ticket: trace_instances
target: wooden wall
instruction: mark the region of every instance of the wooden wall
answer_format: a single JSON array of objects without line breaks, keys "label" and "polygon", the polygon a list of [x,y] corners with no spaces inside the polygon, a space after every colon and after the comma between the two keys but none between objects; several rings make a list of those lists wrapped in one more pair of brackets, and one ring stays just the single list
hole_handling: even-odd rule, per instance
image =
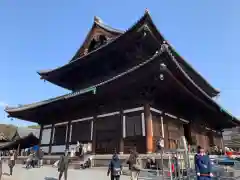
[{"label": "wooden wall", "polygon": [[221,144],[221,138],[215,137],[214,136],[214,132],[208,129],[205,128],[207,127],[202,127],[198,125],[193,126],[191,128],[191,132],[192,138],[196,139],[196,141],[194,145],[203,147],[206,150],[210,150],[210,147],[214,145]]},{"label": "wooden wall", "polygon": [[153,150],[155,153],[156,149],[156,142],[161,138],[163,138],[162,134],[163,135],[162,129],[161,118],[161,116],[160,115],[154,114],[152,112],[152,120],[153,136]]},{"label": "wooden wall", "polygon": [[168,134],[169,148],[172,149],[176,149],[179,141],[179,138],[184,135],[183,123],[177,119],[173,119],[168,117],[163,118],[166,119],[167,119],[168,130]]},{"label": "wooden wall", "polygon": [[[101,115],[94,117],[83,118],[84,120],[71,121],[56,125],[49,125],[43,129],[41,142],[41,146],[45,148],[50,154],[54,151],[59,152],[64,152],[64,148],[68,148],[68,139],[70,145],[76,145],[77,141],[84,143],[92,143],[93,153],[102,154],[107,154],[112,153],[115,148],[119,152],[129,153],[129,150],[136,147],[139,153],[156,152],[156,143],[160,138],[164,138],[165,148],[168,149],[176,149],[181,136],[187,136],[191,141],[196,140],[195,145],[199,145],[203,147],[207,150],[209,149],[210,145],[216,145],[220,147],[222,146],[221,137],[219,134],[215,134],[205,128],[201,127],[197,124],[189,124],[176,117],[165,114],[151,112],[146,123],[145,111],[141,109],[133,112],[122,111],[111,113],[105,116]],[[153,146],[149,149],[149,144]]]},{"label": "wooden wall", "polygon": [[163,116],[163,126],[164,132],[162,132],[161,117],[162,116],[157,116],[153,114],[152,116],[153,126],[153,143],[154,150],[155,152],[156,144],[156,143],[159,138],[163,138],[163,134],[164,136],[164,145],[166,149],[172,149],[176,148],[180,137],[183,136],[184,136],[184,130],[183,125],[184,123],[178,119],[175,119],[167,116]]}]

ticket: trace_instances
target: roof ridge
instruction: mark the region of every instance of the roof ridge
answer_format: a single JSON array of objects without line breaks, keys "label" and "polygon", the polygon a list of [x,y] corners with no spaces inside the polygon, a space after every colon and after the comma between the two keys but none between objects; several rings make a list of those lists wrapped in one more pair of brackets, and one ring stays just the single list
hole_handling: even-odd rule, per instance
[{"label": "roof ridge", "polygon": [[107,24],[106,24],[102,21],[95,21],[95,23],[108,31],[113,31],[118,33],[122,33],[121,34],[125,32],[124,30],[119,30],[121,29],[114,28],[111,26]]}]

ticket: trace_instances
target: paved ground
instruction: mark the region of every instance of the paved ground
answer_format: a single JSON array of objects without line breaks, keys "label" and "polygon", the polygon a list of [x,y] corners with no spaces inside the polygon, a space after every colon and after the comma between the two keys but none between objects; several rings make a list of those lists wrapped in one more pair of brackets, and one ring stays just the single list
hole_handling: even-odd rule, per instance
[{"label": "paved ground", "polygon": [[[2,180],[58,180],[58,174],[57,169],[50,166],[45,166],[40,168],[36,168],[27,170],[21,165],[17,164],[14,168],[13,176],[9,176],[8,173],[9,173],[9,169],[7,165],[3,163],[3,172],[4,174]],[[105,168],[94,168],[92,169],[79,170],[69,169],[68,172],[68,180],[76,180],[80,179],[87,180],[110,180],[110,177],[107,177],[107,169]],[[128,180],[131,178],[122,174],[121,179],[122,180]],[[148,175],[148,180],[159,180],[159,178],[153,177],[149,176]],[[142,171],[141,176],[147,176],[148,173],[143,173]]]},{"label": "paved ground", "polygon": [[[2,180],[57,180],[58,174],[57,169],[50,166],[46,166],[41,168],[36,168],[27,170],[21,165],[17,165],[14,167],[14,171],[13,176],[8,176],[9,170],[8,166],[5,164],[3,164],[3,172],[4,174]],[[76,180],[80,179],[87,180],[109,180],[110,178],[106,176],[106,169],[104,168],[93,168],[95,169],[77,170],[69,169],[68,174],[68,180]],[[122,175],[121,180],[128,180],[131,179],[127,176],[123,176]],[[236,176],[240,176],[240,171],[238,171]],[[142,172],[141,175],[145,175]],[[147,178],[150,180],[151,178]],[[153,179],[157,179],[155,178],[153,178]]]},{"label": "paved ground", "polygon": [[[56,168],[51,168],[53,167],[48,166],[26,170],[22,165],[17,165],[14,167],[14,171],[13,176],[8,176],[9,171],[8,166],[4,164],[3,167],[3,173],[5,173],[5,174],[2,179],[3,180],[57,180],[58,174]],[[106,176],[106,170],[104,169],[93,169],[81,170],[77,170],[69,169],[68,174],[68,180],[76,180],[80,179],[87,180],[109,180],[109,177]],[[126,176],[122,176],[121,180],[126,180],[130,179]]]}]

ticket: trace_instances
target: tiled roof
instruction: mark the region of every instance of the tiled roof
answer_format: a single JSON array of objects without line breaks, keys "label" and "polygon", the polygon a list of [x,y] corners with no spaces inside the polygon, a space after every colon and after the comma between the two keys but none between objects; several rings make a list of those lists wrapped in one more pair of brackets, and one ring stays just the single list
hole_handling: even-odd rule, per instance
[{"label": "tiled roof", "polygon": [[12,125],[0,124],[0,129],[1,137],[6,140],[11,141],[14,137],[16,134],[17,129],[16,127]]},{"label": "tiled roof", "polygon": [[117,33],[122,34],[124,33],[124,31],[117,29],[114,28],[110,26],[103,23],[104,22],[99,22],[95,21],[96,24],[104,29],[106,29],[108,31]]},{"label": "tiled roof", "polygon": [[22,127],[18,127],[17,130],[17,132],[20,137],[20,138],[25,137],[32,133],[35,137],[39,138],[40,130],[41,129],[35,129]]},{"label": "tiled roof", "polygon": [[108,83],[113,81],[142,67],[148,63],[154,60],[161,54],[163,50],[166,51],[171,58],[170,59],[176,67],[176,71],[180,71],[180,72],[192,85],[200,95],[204,98],[203,102],[208,103],[209,103],[214,107],[215,105],[216,110],[225,114],[228,116],[230,116],[232,120],[236,123],[240,124],[240,122],[236,118],[226,111],[222,110],[222,107],[219,105],[209,96],[194,82],[182,68],[177,61],[172,53],[171,49],[169,49],[167,44],[165,44],[161,46],[160,52],[156,52],[152,57],[146,60],[142,63],[122,73],[96,85],[89,88],[62,96],[51,100],[38,103],[35,103],[35,105],[29,106],[24,106],[16,108],[12,108],[6,109],[7,112],[16,111],[21,111],[26,109],[33,108],[46,104],[50,102],[56,101],[69,98],[92,91],[96,91],[97,88]]},{"label": "tiled roof", "polygon": [[[169,44],[169,48],[173,51],[174,55],[178,57],[177,59],[181,64],[179,65],[184,66],[186,67],[183,67],[189,69],[189,71],[193,72],[194,76],[195,77],[191,77],[193,80],[198,79],[201,84],[200,86],[204,86],[209,92],[208,95],[210,95],[212,97],[216,96],[220,92],[212,86],[205,78],[201,76],[201,74],[197,71],[186,61],[180,56],[172,46],[168,43]],[[74,57],[70,62],[60,67],[50,70],[39,71],[38,73],[42,76],[42,79],[44,79],[48,80],[48,73],[56,72],[62,70],[60,69],[71,67],[76,62],[82,62],[79,60],[82,60],[88,56],[90,56],[99,50],[108,46],[112,43],[110,42],[106,44],[87,54],[80,57],[78,56]],[[136,27],[140,21],[141,21],[148,18],[150,23],[154,26],[155,29],[158,33],[158,37],[159,37],[163,40],[165,39],[163,35],[158,31],[150,16],[148,11],[145,11],[145,12],[144,16],[137,21],[133,26],[126,31],[120,31],[110,27],[109,26],[104,24],[100,21],[95,21],[95,25],[96,24],[105,29],[109,29],[108,30],[120,33],[122,35],[117,36],[112,42],[113,42]],[[49,81],[53,83],[55,82],[50,81],[52,80]],[[192,75],[187,74],[190,76]]]}]

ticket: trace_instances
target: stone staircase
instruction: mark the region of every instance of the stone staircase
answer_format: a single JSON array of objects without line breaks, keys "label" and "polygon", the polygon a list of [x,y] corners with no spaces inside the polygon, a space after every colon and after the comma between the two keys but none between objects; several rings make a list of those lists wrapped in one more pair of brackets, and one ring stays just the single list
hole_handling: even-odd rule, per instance
[{"label": "stone staircase", "polygon": [[69,165],[69,168],[76,169],[81,169],[82,163],[83,165],[83,160],[82,160],[79,158],[75,158],[73,159],[72,159]]}]

